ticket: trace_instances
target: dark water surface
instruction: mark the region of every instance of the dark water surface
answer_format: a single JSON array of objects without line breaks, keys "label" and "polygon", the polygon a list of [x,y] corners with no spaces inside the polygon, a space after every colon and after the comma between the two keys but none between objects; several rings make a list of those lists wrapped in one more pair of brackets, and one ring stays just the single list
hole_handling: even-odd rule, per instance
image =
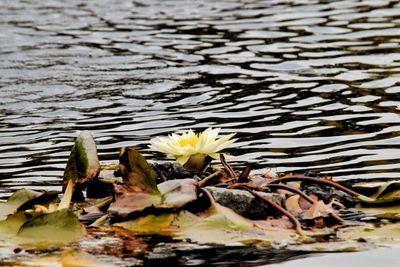
[{"label": "dark water surface", "polygon": [[82,129],[90,130],[97,141],[101,160],[105,162],[115,160],[120,146],[137,146],[151,159],[165,158],[146,149],[150,138],[189,128],[222,127],[224,133],[237,132],[240,141],[229,150],[237,156],[237,164],[247,161],[258,163],[260,168],[273,168],[280,172],[294,171],[301,172],[315,171],[341,178],[397,178],[400,172],[400,100],[400,1],[373,0],[369,1],[286,1],[282,0],[170,1],[141,0],[133,1],[14,1],[0,0],[0,166],[1,194],[23,187],[42,188],[58,187],[73,140]]}]

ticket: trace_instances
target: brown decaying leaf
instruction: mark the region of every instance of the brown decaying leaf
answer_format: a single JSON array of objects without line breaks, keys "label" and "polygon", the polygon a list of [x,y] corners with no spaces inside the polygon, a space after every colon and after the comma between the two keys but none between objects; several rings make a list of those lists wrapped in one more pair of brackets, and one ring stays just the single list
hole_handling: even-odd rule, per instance
[{"label": "brown decaying leaf", "polygon": [[285,205],[286,209],[294,215],[297,216],[303,212],[303,210],[300,206],[299,204],[299,200],[300,196],[298,195],[295,195],[288,197],[285,202]]},{"label": "brown decaying leaf", "polygon": [[157,176],[152,168],[145,159],[137,150],[129,148],[122,148],[121,151],[119,169],[124,181],[125,185],[130,187],[129,191],[133,192],[137,192],[153,194],[160,194],[157,187],[156,180]]},{"label": "brown decaying leaf", "polygon": [[150,194],[146,192],[137,192],[137,188],[133,188],[128,185],[115,185],[116,196],[115,197],[115,202],[111,203],[111,204],[108,210],[110,213],[119,215],[120,216],[125,217],[132,213],[141,211],[146,208],[160,204],[162,199],[160,194]]},{"label": "brown decaying leaf", "polygon": [[330,215],[331,214],[335,212],[333,208],[332,207],[332,202],[326,204],[321,200],[319,200],[316,202],[302,214],[302,219],[314,219],[322,217],[329,217]]}]

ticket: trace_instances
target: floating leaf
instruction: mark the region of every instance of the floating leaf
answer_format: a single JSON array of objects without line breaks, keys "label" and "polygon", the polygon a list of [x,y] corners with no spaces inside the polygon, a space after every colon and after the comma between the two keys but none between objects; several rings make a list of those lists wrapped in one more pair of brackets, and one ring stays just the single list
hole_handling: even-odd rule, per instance
[{"label": "floating leaf", "polygon": [[233,230],[247,230],[253,227],[252,223],[247,219],[234,212],[232,209],[228,208],[217,203],[210,193],[206,190],[203,190],[207,195],[212,205],[208,209],[204,214],[208,220],[212,221],[214,216],[218,223],[222,220],[225,221],[223,225],[228,229]]},{"label": "floating leaf", "polygon": [[394,181],[377,182],[365,183],[358,183],[353,187],[364,189],[373,189],[373,194],[369,198],[361,196],[357,198],[362,202],[368,204],[383,204],[392,203],[400,201],[400,183],[399,179]]},{"label": "floating leaf", "polygon": [[16,235],[20,228],[27,220],[28,219],[24,213],[25,212],[18,212],[7,216],[6,220],[0,221],[0,234],[5,235]]},{"label": "floating leaf", "polygon": [[386,224],[377,225],[367,224],[363,226],[353,227],[348,227],[340,229],[337,233],[337,237],[347,240],[356,240],[367,241],[372,242],[377,245],[400,245],[400,223],[390,223]]},{"label": "floating leaf", "polygon": [[110,206],[108,210],[111,213],[118,216],[125,217],[132,213],[141,211],[146,208],[160,204],[162,199],[160,194],[152,194],[134,191],[130,191],[133,189],[127,185],[116,185],[115,188],[116,193],[115,200]]},{"label": "floating leaf", "polygon": [[50,244],[54,245],[59,244],[60,245],[75,241],[81,238],[84,233],[83,229],[76,216],[73,212],[67,209],[63,209],[47,214],[40,215],[25,222],[18,231],[17,236],[23,244],[32,244],[40,246],[46,246]]},{"label": "floating leaf", "polygon": [[172,224],[175,218],[175,214],[166,213],[168,214],[154,215],[150,215],[133,220],[116,224],[116,225],[124,228],[136,233],[147,234],[170,235],[174,232]]},{"label": "floating leaf", "polygon": [[20,262],[17,266],[36,267],[61,266],[64,267],[89,267],[106,266],[95,257],[84,251],[67,250],[59,255],[39,255],[33,258],[29,258],[29,260],[25,260]]},{"label": "floating leaf", "polygon": [[77,183],[83,183],[91,180],[97,177],[100,171],[100,165],[97,153],[97,148],[94,140],[90,132],[85,130],[81,132],[77,138],[73,147],[72,148],[64,173],[64,183],[66,184],[70,178]]},{"label": "floating leaf", "polygon": [[5,202],[0,203],[0,220],[2,220],[6,218],[6,216],[11,214],[15,212],[21,206],[25,203],[41,195],[41,193],[26,189],[20,189],[11,195],[7,201]]},{"label": "floating leaf", "polygon": [[89,254],[84,251],[69,250],[62,253],[60,261],[63,267],[96,267],[102,265],[100,261],[94,256]]},{"label": "floating leaf", "polygon": [[360,207],[354,208],[357,210],[365,213],[366,215],[375,217],[381,219],[400,220],[400,205],[395,205],[397,206],[381,207]]}]

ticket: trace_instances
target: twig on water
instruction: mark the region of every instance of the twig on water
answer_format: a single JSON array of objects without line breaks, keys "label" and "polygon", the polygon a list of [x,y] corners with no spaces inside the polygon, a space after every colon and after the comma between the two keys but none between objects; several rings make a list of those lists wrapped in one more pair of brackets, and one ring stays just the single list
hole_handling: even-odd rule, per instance
[{"label": "twig on water", "polygon": [[201,187],[203,187],[207,185],[213,180],[217,178],[223,174],[223,170],[219,169],[218,170],[206,177],[200,181],[198,182],[198,186]]},{"label": "twig on water", "polygon": [[241,172],[237,180],[238,183],[244,183],[249,181],[248,177],[249,177],[252,167],[249,165],[247,165],[245,169]]},{"label": "twig on water", "polygon": [[236,177],[236,175],[233,169],[226,161],[225,157],[221,152],[220,156],[220,160],[223,166],[229,177],[234,178]]},{"label": "twig on water", "polygon": [[312,204],[314,204],[316,201],[312,199],[307,195],[303,192],[298,189],[287,185],[281,184],[269,184],[264,187],[266,187],[272,189],[281,189],[292,192],[293,193],[297,194],[303,198],[307,201]]},{"label": "twig on water", "polygon": [[301,225],[298,219],[293,216],[292,214],[282,207],[271,200],[259,194],[245,186],[241,186],[241,188],[247,191],[256,197],[263,200],[286,216],[292,222],[297,233],[301,236],[305,236],[301,228]]}]

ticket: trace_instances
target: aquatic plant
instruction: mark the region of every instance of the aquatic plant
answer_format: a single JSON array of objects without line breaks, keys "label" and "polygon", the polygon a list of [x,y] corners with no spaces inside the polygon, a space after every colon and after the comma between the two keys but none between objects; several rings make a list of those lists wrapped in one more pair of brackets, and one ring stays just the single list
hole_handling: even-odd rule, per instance
[{"label": "aquatic plant", "polygon": [[166,137],[156,137],[151,140],[150,148],[156,151],[162,152],[166,154],[170,157],[174,157],[178,163],[182,165],[189,170],[201,171],[209,162],[209,157],[215,159],[219,159],[219,152],[226,148],[238,139],[231,139],[235,134],[231,134],[225,135],[218,139],[216,139],[221,129],[219,128],[211,129],[213,128],[207,128],[206,130],[200,133],[196,133],[191,129],[181,134],[181,135],[173,133]]}]

